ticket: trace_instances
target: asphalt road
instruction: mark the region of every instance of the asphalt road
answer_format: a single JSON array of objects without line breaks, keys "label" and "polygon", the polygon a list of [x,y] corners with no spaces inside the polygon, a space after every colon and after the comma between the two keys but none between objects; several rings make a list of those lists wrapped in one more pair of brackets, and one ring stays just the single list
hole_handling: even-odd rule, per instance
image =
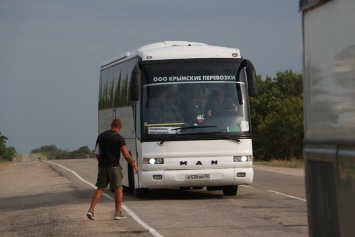
[{"label": "asphalt road", "polygon": [[[123,211],[129,218],[122,221],[113,221],[113,193],[107,192],[102,198],[95,211],[96,221],[86,220],[86,214],[94,188],[97,172],[97,164],[95,159],[69,160],[52,161],[48,163],[35,160],[0,168],[0,209],[1,213],[0,218],[0,236],[86,236],[90,235],[105,236],[209,236],[308,236],[307,217],[303,171],[298,169],[286,169],[255,166],[255,176],[253,185],[240,187],[235,197],[224,197],[221,191],[191,190],[150,190],[147,198],[137,199],[129,192],[124,192]],[[5,189],[10,182],[11,188]],[[14,181],[11,176],[18,177]]]},{"label": "asphalt road", "polygon": [[38,158],[33,154],[23,154],[22,157],[22,161],[25,162],[36,161]]},{"label": "asphalt road", "polygon": [[[192,190],[184,191],[172,189],[168,190],[151,190],[146,199],[135,199],[131,193],[125,193],[124,204],[127,209],[134,212],[143,222],[163,236],[256,236],[262,233],[263,236],[307,236],[308,234],[304,179],[303,171],[301,170],[255,166],[255,176],[254,183],[249,186],[241,186],[236,197],[225,197],[221,191]],[[97,166],[96,160],[91,159],[87,160],[64,160],[55,162],[75,172],[85,180],[92,184],[96,182]],[[52,166],[74,180],[68,172],[57,166]],[[108,195],[113,196],[108,191]]]}]

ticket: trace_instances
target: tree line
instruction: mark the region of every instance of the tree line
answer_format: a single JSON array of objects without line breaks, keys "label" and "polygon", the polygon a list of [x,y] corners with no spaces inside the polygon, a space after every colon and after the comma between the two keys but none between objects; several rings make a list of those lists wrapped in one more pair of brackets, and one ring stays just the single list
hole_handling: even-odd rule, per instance
[{"label": "tree line", "polygon": [[[258,83],[259,97],[250,97],[250,108],[252,123],[254,159],[260,161],[267,161],[273,159],[284,160],[296,158],[302,158],[303,142],[304,133],[303,126],[303,79],[301,73],[295,73],[290,70],[277,72],[274,78],[267,76],[263,80],[260,75],[257,78]],[[42,148],[32,150],[32,153],[40,153],[51,159],[74,159],[91,157],[95,157],[95,153],[86,146],[74,151],[70,151],[58,149],[55,145],[50,145],[40,147]],[[6,160],[11,161],[16,151],[14,147],[6,147],[6,142],[7,138],[0,133],[0,160]],[[114,93],[111,87],[111,95]]]},{"label": "tree line", "polygon": [[54,145],[45,145],[47,146],[43,146],[40,148],[32,150],[31,153],[38,154],[38,153],[43,155],[49,159],[75,159],[88,158],[95,157],[95,153],[86,146],[80,147],[79,149],[72,151],[65,150],[59,149]]},{"label": "tree line", "polygon": [[250,106],[252,122],[253,136],[253,145],[254,159],[262,161],[267,161],[272,159],[285,160],[297,158],[302,158],[304,130],[303,121],[303,78],[301,73],[295,73],[290,70],[276,72],[276,77],[272,78],[268,76],[263,80],[258,75],[258,84],[259,96],[250,99]]}]

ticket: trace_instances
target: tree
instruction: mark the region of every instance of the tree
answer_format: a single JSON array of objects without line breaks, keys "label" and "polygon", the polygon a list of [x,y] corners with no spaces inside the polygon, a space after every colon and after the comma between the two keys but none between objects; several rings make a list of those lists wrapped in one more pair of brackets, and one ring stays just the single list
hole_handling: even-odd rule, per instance
[{"label": "tree", "polygon": [[15,148],[11,147],[6,147],[6,142],[8,139],[7,137],[2,135],[0,131],[0,161],[12,161],[14,156],[16,152]]},{"label": "tree", "polygon": [[77,150],[70,152],[69,157],[67,158],[72,159],[77,159],[84,158],[95,157],[95,156],[94,152],[90,150],[87,146],[82,146],[84,147],[81,147]]},{"label": "tree", "polygon": [[303,91],[302,78],[302,74],[298,74],[287,70],[286,71],[277,73],[275,78],[266,77],[264,81],[258,76],[259,96],[250,99],[253,131],[254,136],[253,145],[255,158],[260,160],[302,158],[303,130],[303,102],[302,95]]}]

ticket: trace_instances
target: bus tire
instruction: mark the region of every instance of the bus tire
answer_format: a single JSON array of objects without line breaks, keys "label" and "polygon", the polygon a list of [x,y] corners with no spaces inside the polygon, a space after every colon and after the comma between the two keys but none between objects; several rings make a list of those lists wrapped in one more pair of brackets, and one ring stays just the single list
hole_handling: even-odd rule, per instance
[{"label": "bus tire", "polygon": [[133,192],[134,190],[134,185],[135,187],[134,182],[135,184],[134,175],[134,171],[133,167],[129,164],[128,165],[128,180],[129,184],[128,191],[129,191]]},{"label": "bus tire", "polygon": [[132,191],[135,198],[143,198],[147,196],[147,190],[149,189],[143,188],[136,188],[135,185],[135,175],[133,167],[129,165],[128,174],[129,172],[129,189]]},{"label": "bus tire", "polygon": [[149,191],[145,188],[134,188],[134,194],[135,198],[143,198],[147,197],[147,191]]},{"label": "bus tire", "polygon": [[238,190],[238,186],[237,185],[235,186],[231,186],[223,187],[223,189],[222,189],[225,196],[234,196],[236,195]]}]

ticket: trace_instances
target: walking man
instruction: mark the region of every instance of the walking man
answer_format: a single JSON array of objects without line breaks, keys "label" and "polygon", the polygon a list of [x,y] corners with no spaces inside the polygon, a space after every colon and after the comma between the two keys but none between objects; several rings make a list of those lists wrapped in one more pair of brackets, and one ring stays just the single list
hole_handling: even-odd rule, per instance
[{"label": "walking man", "polygon": [[98,175],[96,184],[97,188],[92,197],[91,205],[87,213],[88,219],[95,220],[94,213],[94,209],[109,182],[115,190],[115,210],[114,219],[119,220],[127,218],[121,213],[121,206],[123,197],[122,186],[122,169],[119,163],[121,152],[125,159],[134,169],[137,174],[139,169],[135,162],[129,154],[124,138],[118,133],[122,127],[122,123],[120,119],[116,118],[111,122],[111,129],[104,132],[99,135],[96,141],[96,146],[95,151],[98,162]]}]

